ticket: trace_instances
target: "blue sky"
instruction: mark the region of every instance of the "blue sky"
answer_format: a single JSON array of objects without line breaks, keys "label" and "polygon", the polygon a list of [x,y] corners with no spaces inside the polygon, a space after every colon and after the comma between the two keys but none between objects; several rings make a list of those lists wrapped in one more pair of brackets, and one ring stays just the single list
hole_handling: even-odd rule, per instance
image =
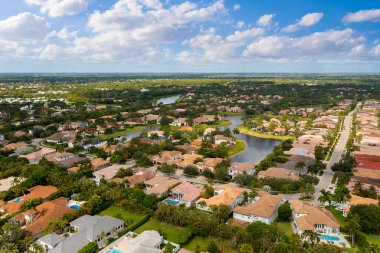
[{"label": "blue sky", "polygon": [[380,0],[286,0],[223,0],[208,1],[204,0],[66,0],[0,0],[0,72],[7,72],[380,72]]}]

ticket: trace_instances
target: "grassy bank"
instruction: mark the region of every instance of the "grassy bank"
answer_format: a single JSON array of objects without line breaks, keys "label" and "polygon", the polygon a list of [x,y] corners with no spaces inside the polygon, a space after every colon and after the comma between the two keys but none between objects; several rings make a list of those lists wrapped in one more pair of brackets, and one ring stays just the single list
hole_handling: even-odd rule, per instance
[{"label": "grassy bank", "polygon": [[125,135],[131,133],[141,130],[143,130],[152,127],[156,127],[159,125],[151,124],[150,125],[138,126],[121,131],[115,132],[110,134],[106,134],[99,136],[99,139],[104,140],[113,138]]},{"label": "grassy bank", "polygon": [[246,146],[245,142],[239,139],[237,139],[236,142],[236,144],[229,149],[228,150],[227,152],[228,156],[232,156],[237,154],[245,150]]},{"label": "grassy bank", "polygon": [[285,140],[290,139],[295,139],[295,137],[293,136],[280,136],[268,134],[263,133],[251,130],[246,127],[242,126],[238,126],[237,128],[240,132],[245,134],[262,138],[273,139]]}]

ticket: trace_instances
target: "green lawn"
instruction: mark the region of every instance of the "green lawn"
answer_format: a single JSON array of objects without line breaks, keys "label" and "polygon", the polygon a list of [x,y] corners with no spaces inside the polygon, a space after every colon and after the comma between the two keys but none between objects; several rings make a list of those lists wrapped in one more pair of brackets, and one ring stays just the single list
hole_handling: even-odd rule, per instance
[{"label": "green lawn", "polygon": [[125,221],[131,221],[132,219],[133,223],[135,223],[142,219],[145,216],[133,213],[117,207],[112,206],[108,208],[99,213],[100,216],[103,216],[107,215],[115,218],[122,219]]},{"label": "green lawn", "polygon": [[172,242],[176,243],[180,243],[187,236],[184,228],[178,227],[163,223],[154,218],[151,218],[151,219],[135,230],[134,232],[139,233],[140,233],[147,230],[154,230],[158,231],[162,234],[163,234],[165,239]]},{"label": "green lawn", "polygon": [[243,151],[244,149],[245,151],[246,146],[245,142],[239,139],[237,139],[236,142],[236,144],[229,149],[228,150],[227,152],[228,156],[231,156]]},{"label": "green lawn", "polygon": [[150,125],[138,126],[121,131],[115,132],[110,134],[106,134],[99,136],[99,139],[104,140],[113,138],[128,134],[134,132],[141,130],[147,129],[147,128],[151,127],[155,127],[158,125],[151,124]]},{"label": "green lawn", "polygon": [[184,248],[195,252],[198,248],[198,250],[206,252],[207,251],[207,247],[211,240],[214,240],[220,250],[224,253],[232,253],[237,252],[230,244],[228,241],[224,241],[219,239],[205,238],[199,236],[195,236],[190,242],[182,246]]},{"label": "green lawn", "polygon": [[291,223],[289,222],[277,222],[276,225],[281,233],[290,238],[291,237],[294,235],[291,225]]},{"label": "green lawn", "polygon": [[263,133],[251,130],[246,127],[242,126],[238,126],[237,128],[240,132],[245,134],[254,136],[262,138],[275,139],[284,140],[291,139],[295,139],[295,137],[293,136],[280,136],[268,134]]},{"label": "green lawn", "polygon": [[334,208],[335,207],[330,206],[326,206],[326,209],[330,211],[342,227],[344,227],[346,224],[345,218],[344,217],[342,213],[342,212],[339,211]]}]

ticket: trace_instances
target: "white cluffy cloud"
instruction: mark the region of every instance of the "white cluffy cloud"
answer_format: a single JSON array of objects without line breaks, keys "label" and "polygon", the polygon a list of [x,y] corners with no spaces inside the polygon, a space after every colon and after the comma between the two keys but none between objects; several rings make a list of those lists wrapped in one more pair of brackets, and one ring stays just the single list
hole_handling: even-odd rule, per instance
[{"label": "white cluffy cloud", "polygon": [[25,12],[19,14],[0,21],[0,40],[12,42],[35,42],[43,40],[48,36],[50,24],[42,17],[32,14],[29,12]]},{"label": "white cluffy cloud", "polygon": [[353,13],[349,13],[344,16],[342,20],[342,21],[346,23],[357,22],[369,21],[372,22],[380,22],[380,9],[373,9],[369,10],[361,10],[357,12]]},{"label": "white cluffy cloud", "polygon": [[167,51],[163,49],[164,45],[168,45],[177,42],[179,38],[185,37],[190,29],[203,22],[214,21],[226,12],[223,1],[222,0],[216,1],[211,4],[199,6],[198,4],[188,1],[175,5],[167,6],[163,4],[158,0],[118,0],[111,8],[102,12],[96,11],[90,15],[88,20],[87,25],[92,31],[92,35],[86,36],[72,36],[73,40],[71,45],[64,47],[54,44],[49,45],[41,52],[41,58],[46,59],[52,59],[56,54],[56,58],[63,59],[62,55],[79,58],[88,61],[100,61],[105,60],[109,61],[118,60],[136,61],[136,58],[140,60],[148,57],[158,56],[160,51],[164,54],[168,55]]},{"label": "white cluffy cloud", "polygon": [[88,5],[88,0],[25,0],[26,3],[30,5],[35,5],[40,7],[40,11],[43,13],[47,13],[50,17],[55,17],[68,16],[76,14],[82,12],[86,10]]},{"label": "white cluffy cloud", "polygon": [[294,60],[301,59],[325,60],[332,59],[346,59],[351,57],[355,57],[363,53],[364,49],[365,38],[356,35],[352,29],[346,29],[342,30],[326,30],[328,31],[314,33],[309,35],[296,38],[285,36],[269,36],[261,38],[248,46],[243,53],[243,56],[249,58],[258,57],[276,59],[290,59]]},{"label": "white cluffy cloud", "polygon": [[235,11],[240,10],[241,7],[240,4],[235,4],[233,7],[234,12]]},{"label": "white cluffy cloud", "polygon": [[322,18],[324,14],[322,13],[309,13],[304,16],[297,22],[293,24],[286,26],[288,27],[283,28],[283,31],[289,33],[294,32],[298,30],[303,27],[309,27],[314,25],[319,22]]},{"label": "white cluffy cloud", "polygon": [[265,27],[269,26],[273,23],[273,19],[275,16],[275,14],[264,14],[266,15],[262,15],[256,22],[258,26]]}]

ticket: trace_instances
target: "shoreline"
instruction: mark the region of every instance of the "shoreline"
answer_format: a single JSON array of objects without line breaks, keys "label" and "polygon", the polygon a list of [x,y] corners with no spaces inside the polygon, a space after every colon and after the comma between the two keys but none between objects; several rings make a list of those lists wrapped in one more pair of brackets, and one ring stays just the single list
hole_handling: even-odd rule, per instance
[{"label": "shoreline", "polygon": [[[244,149],[241,150],[233,154],[227,156],[230,158],[231,158],[247,150],[248,146],[246,142],[240,139],[237,140],[244,144]],[[236,143],[235,146],[239,144],[237,143]]]},{"label": "shoreline", "polygon": [[275,139],[285,141],[283,140],[291,139],[295,139],[295,137],[291,136],[280,136],[268,134],[258,132],[253,130],[249,130],[249,129],[242,125],[240,125],[236,127],[240,132],[241,133],[257,137],[265,139]]}]

